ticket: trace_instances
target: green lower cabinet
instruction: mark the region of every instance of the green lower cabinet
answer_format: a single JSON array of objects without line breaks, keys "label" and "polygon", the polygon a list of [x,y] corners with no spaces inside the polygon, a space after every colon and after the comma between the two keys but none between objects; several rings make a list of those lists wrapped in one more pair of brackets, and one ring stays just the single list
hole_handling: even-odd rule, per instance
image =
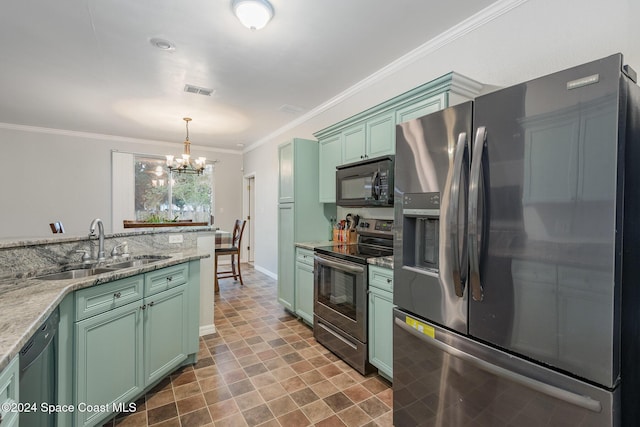
[{"label": "green lower cabinet", "polygon": [[19,412],[9,410],[11,407],[19,402],[19,356],[15,356],[11,362],[0,373],[0,424],[4,427],[17,427],[19,424]]},{"label": "green lower cabinet", "polygon": [[393,306],[393,293],[370,287],[369,294],[369,362],[377,368],[381,374],[391,380],[393,376]]},{"label": "green lower cabinet", "polygon": [[296,254],[295,290],[295,297],[296,301],[295,308],[295,313],[303,319],[307,324],[313,325],[313,310],[314,288],[314,280],[313,251],[297,248]]},{"label": "green lower cabinet", "polygon": [[294,238],[295,212],[293,203],[279,204],[278,211],[278,281],[277,290],[278,302],[291,312],[295,312],[295,288],[294,284],[295,276],[295,253]]},{"label": "green lower cabinet", "polygon": [[105,412],[110,412],[113,404],[130,401],[144,390],[143,360],[143,313],[140,300],[78,322],[75,326],[76,350],[75,402],[79,405],[109,405],[104,409],[98,407],[93,410],[75,410],[75,426],[92,426],[105,418]]},{"label": "green lower cabinet", "polygon": [[184,285],[148,297],[144,300],[146,307],[144,311],[144,359],[145,387],[163,378],[174,369],[181,362],[187,358],[188,319],[186,286]]},{"label": "green lower cabinet", "polygon": [[[190,357],[195,361],[198,345],[198,319],[199,271],[192,261],[190,273],[187,264],[170,267],[149,273],[77,291],[73,298],[65,299],[61,305],[61,336],[65,343],[71,338],[75,344],[61,344],[61,358],[68,352],[73,354],[73,363],[63,369],[59,381],[63,383],[73,378],[73,393],[66,387],[61,388],[60,402],[68,402],[71,397],[75,409],[73,419],[75,427],[95,426],[122,410],[148,389],[182,364]],[[65,326],[67,317],[72,316],[74,300],[76,309],[72,338]],[[132,294],[140,295],[137,300],[120,306],[118,302]],[[146,279],[145,296],[132,290],[142,288],[143,278]],[[80,310],[84,307],[95,307],[95,315],[85,317],[91,310]],[[152,285],[156,282],[169,289],[161,291]],[[70,425],[71,421],[62,416],[57,420]]]},{"label": "green lower cabinet", "polygon": [[369,348],[369,362],[376,367],[381,375],[392,381],[393,365],[393,270],[373,265],[370,265],[368,269],[369,298],[368,305],[368,318],[369,326],[368,330]]}]

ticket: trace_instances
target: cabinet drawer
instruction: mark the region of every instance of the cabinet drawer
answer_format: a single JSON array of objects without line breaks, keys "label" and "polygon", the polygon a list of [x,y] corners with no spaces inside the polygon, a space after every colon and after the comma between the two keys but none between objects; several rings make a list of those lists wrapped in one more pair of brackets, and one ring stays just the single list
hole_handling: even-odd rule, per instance
[{"label": "cabinet drawer", "polygon": [[0,374],[0,403],[2,406],[0,409],[0,417],[2,425],[13,426],[18,426],[18,412],[12,412],[5,409],[10,409],[10,406],[5,408],[6,404],[10,405],[19,402],[18,397],[19,367],[19,357],[15,356],[9,364]]},{"label": "cabinet drawer", "polygon": [[184,263],[145,274],[145,296],[149,296],[168,289],[187,283],[189,276],[189,272],[188,263]]},{"label": "cabinet drawer", "polygon": [[144,275],[137,275],[112,282],[80,290],[75,293],[76,320],[81,320],[127,304],[142,298]]},{"label": "cabinet drawer", "polygon": [[310,250],[301,248],[297,248],[296,255],[296,261],[305,264],[312,266],[314,265],[314,252]]},{"label": "cabinet drawer", "polygon": [[369,279],[368,277],[369,286],[375,287],[389,292],[393,292],[393,270],[371,265],[369,267]]}]

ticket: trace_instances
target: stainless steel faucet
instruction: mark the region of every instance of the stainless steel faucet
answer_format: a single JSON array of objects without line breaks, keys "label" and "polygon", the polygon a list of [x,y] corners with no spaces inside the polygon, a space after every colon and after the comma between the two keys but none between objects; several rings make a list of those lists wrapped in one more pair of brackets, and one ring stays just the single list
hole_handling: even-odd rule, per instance
[{"label": "stainless steel faucet", "polygon": [[95,230],[96,224],[98,227],[98,231],[99,245],[97,257],[97,262],[101,262],[106,260],[105,254],[104,239],[105,237],[104,232],[104,228],[102,220],[97,218],[91,222],[90,226],[90,230],[89,237],[96,237]]}]

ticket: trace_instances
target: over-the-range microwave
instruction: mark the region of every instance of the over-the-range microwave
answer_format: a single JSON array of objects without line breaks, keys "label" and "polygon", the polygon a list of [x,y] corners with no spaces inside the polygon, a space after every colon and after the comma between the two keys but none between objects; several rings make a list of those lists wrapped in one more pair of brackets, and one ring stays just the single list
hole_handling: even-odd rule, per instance
[{"label": "over-the-range microwave", "polygon": [[336,167],[336,202],[337,206],[358,207],[372,206],[383,207],[393,206],[394,188],[394,166],[395,156],[390,155],[366,160]]}]

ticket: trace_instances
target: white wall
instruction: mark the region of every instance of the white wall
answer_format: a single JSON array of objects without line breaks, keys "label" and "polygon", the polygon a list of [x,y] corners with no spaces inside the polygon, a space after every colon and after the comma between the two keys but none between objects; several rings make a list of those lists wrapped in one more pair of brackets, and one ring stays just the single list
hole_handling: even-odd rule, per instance
[{"label": "white wall", "polygon": [[[104,220],[106,231],[111,231],[111,151],[116,150],[137,153],[162,155],[183,150],[180,140],[174,143],[150,142],[112,137],[5,125],[0,125],[0,150],[2,162],[0,169],[0,180],[2,184],[0,224],[0,238],[52,236],[48,223],[59,220],[64,224],[66,233],[73,235],[86,235],[92,219],[98,217]],[[215,168],[215,188],[216,202],[215,225],[231,231],[235,219],[242,216],[242,154],[230,152],[216,152],[194,145],[191,150],[195,153],[201,153],[209,159],[220,159]]]},{"label": "white wall", "polygon": [[252,151],[244,163],[244,175],[255,174],[255,213],[253,218],[255,239],[254,260],[254,266],[259,270],[272,275],[277,273],[277,244],[278,240],[277,229],[278,181],[278,164],[277,145],[287,139],[282,139],[259,147]]},{"label": "white wall", "polygon": [[[276,136],[269,137],[264,144],[246,153],[244,157],[245,173],[255,171],[260,178],[256,182],[259,198],[256,202],[259,210],[256,214],[255,266],[277,273],[277,145],[294,137],[313,138],[312,133],[451,71],[455,71],[490,86],[507,86],[619,52],[625,54],[625,62],[640,73],[640,27],[636,21],[640,14],[640,0],[614,0],[606,2],[598,0],[529,0],[479,26],[469,25],[470,31],[452,31],[450,41],[427,43],[421,51],[423,55],[414,55],[414,60],[405,67],[383,77],[347,98],[305,122]],[[484,22],[485,14],[471,21],[475,24]],[[510,3],[502,1],[496,4]]]}]

